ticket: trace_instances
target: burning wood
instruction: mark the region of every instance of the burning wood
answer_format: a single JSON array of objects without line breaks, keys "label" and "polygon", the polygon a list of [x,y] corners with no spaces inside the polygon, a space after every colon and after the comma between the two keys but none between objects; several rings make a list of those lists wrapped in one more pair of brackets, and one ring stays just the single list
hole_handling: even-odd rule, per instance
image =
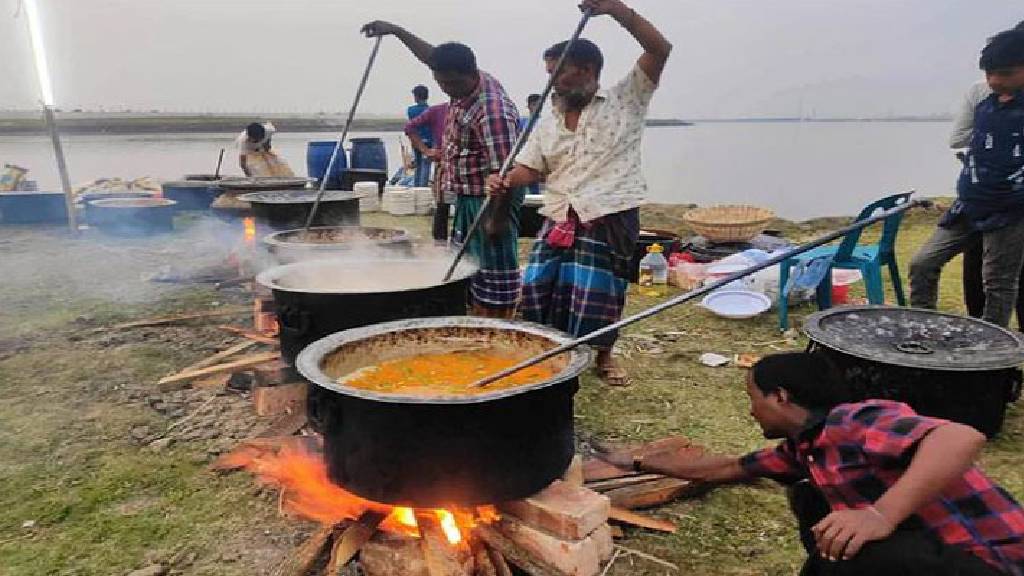
[{"label": "burning wood", "polygon": [[355,556],[372,537],[387,515],[377,511],[368,511],[363,513],[357,521],[346,528],[341,538],[337,539],[332,551],[328,567],[327,574],[334,575]]}]

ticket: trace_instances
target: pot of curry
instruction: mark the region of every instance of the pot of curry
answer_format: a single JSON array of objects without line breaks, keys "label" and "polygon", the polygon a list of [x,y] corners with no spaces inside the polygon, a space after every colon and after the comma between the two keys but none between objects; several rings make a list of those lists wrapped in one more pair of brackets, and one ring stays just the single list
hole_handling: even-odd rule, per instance
[{"label": "pot of curry", "polygon": [[343,331],[314,342],[299,354],[296,368],[310,381],[309,418],[322,434],[329,479],[365,499],[388,504],[421,508],[482,505],[517,499],[534,494],[564,474],[574,453],[573,398],[578,388],[578,376],[589,364],[592,352],[584,346],[481,389],[469,386],[480,378],[570,340],[566,334],[541,325],[476,317],[438,317],[397,321]]}]

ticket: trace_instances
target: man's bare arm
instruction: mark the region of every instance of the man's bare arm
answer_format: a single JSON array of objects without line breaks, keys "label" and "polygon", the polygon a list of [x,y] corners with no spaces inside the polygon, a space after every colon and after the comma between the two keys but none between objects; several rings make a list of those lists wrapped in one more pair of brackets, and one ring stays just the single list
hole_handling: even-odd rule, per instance
[{"label": "man's bare arm", "polygon": [[369,37],[393,35],[403,42],[413,55],[425,65],[429,66],[430,55],[435,47],[402,27],[385,21],[373,21],[363,26],[362,31]]}]

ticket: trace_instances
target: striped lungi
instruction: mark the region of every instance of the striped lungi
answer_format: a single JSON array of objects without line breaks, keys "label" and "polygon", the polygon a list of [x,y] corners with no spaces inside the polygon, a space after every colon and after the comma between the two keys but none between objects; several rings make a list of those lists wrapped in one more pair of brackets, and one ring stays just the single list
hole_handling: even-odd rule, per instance
[{"label": "striped lungi", "polygon": [[[588,227],[579,227],[572,247],[558,248],[550,246],[545,239],[552,226],[550,219],[545,225],[531,252],[529,262],[524,273],[521,312],[524,320],[540,323],[559,329],[575,337],[580,337],[620,320],[625,305],[629,264],[639,231],[639,215],[636,209],[605,216]],[[591,345],[598,349],[610,349],[618,337],[617,331],[592,341]]]},{"label": "striped lungi", "polygon": [[[518,233],[519,211],[524,198],[524,190],[510,191],[509,221],[505,234],[496,241],[492,241],[487,237],[482,223],[469,241],[467,253],[479,263],[479,271],[474,276],[471,283],[472,301],[482,307],[494,310],[510,310],[515,308],[519,300],[521,280],[518,264]],[[453,242],[461,243],[484,202],[485,197],[461,195],[457,198],[452,234]]]}]

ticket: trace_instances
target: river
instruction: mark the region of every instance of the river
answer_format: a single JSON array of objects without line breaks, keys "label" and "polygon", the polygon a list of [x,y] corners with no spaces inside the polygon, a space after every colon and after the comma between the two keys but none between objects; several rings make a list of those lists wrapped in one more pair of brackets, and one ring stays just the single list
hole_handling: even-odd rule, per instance
[{"label": "river", "polygon": [[[951,196],[958,166],[946,144],[949,124],[939,122],[737,122],[733,123],[699,123],[692,126],[647,128],[644,147],[644,169],[653,202],[680,204],[750,203],[770,208],[780,216],[792,219],[854,214],[865,204],[884,195],[913,188],[921,196]],[[72,135],[64,137],[64,146],[73,185],[104,177],[176,179],[187,173],[213,173],[220,148],[226,148],[224,174],[240,174],[233,144],[234,134],[196,133],[156,135]],[[0,135],[0,162],[27,167],[43,189],[59,189],[49,138],[44,136]],[[305,147],[308,140],[330,140],[332,134],[278,133],[273,145],[298,174],[305,174]],[[353,137],[379,136],[386,142],[392,172],[398,165],[400,133],[353,133]]]}]

